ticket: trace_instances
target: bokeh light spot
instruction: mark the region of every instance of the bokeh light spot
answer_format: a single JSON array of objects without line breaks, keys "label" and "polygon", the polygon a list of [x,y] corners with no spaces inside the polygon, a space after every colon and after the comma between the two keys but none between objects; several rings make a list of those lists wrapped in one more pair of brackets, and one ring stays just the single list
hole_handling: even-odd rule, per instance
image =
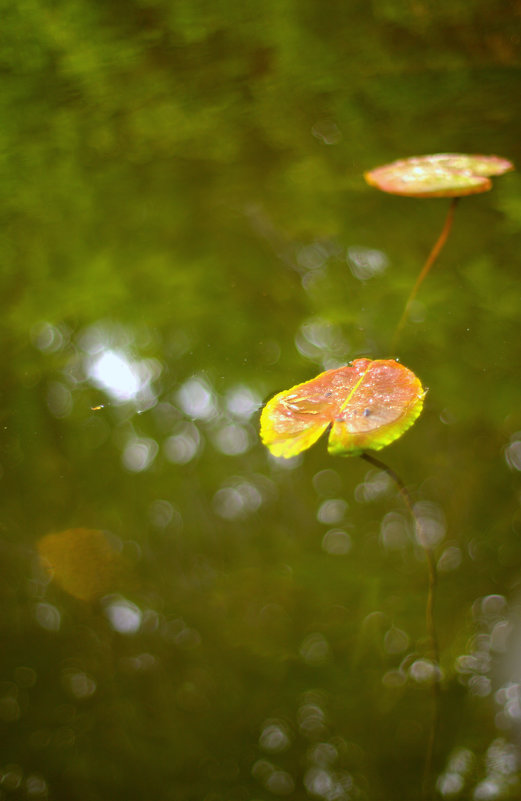
[{"label": "bokeh light spot", "polygon": [[277,720],[268,720],[264,723],[259,740],[259,745],[263,750],[274,753],[279,753],[284,751],[290,746],[290,739],[287,724],[283,721]]},{"label": "bokeh light spot", "polygon": [[125,468],[130,472],[142,472],[148,469],[154,460],[158,452],[159,447],[156,441],[150,438],[141,438],[133,437],[127,443],[124,448],[122,455],[122,462]]},{"label": "bokeh light spot", "polygon": [[217,409],[215,396],[213,391],[207,381],[200,377],[194,376],[186,381],[180,388],[176,396],[177,402],[184,413],[188,416],[193,419],[209,420],[217,414]]},{"label": "bokeh light spot", "polygon": [[309,665],[313,667],[318,667],[324,664],[330,659],[331,653],[329,643],[323,634],[319,632],[315,632],[308,635],[303,641],[300,647],[300,653],[304,661]]},{"label": "bokeh light spot", "polygon": [[361,281],[366,281],[383,273],[387,269],[389,262],[387,255],[383,252],[378,250],[360,246],[352,246],[347,249],[346,259],[352,274],[356,278]]},{"label": "bokeh light spot", "polygon": [[321,503],[317,513],[317,520],[321,523],[328,525],[333,525],[341,523],[344,519],[348,508],[348,505],[346,501],[342,499],[330,499]]},{"label": "bokeh light spot", "polygon": [[198,429],[196,425],[188,422],[184,422],[175,427],[174,433],[165,440],[163,447],[166,458],[172,463],[181,464],[187,464],[195,457],[201,448],[202,440]]},{"label": "bokeh light spot", "polygon": [[42,603],[44,602],[36,604],[34,612],[36,620],[41,627],[48,631],[54,632],[59,631],[61,624],[61,615],[58,609],[54,606],[48,603]]},{"label": "bokeh light spot", "polygon": [[113,629],[121,634],[130,635],[137,633],[140,629],[143,615],[138,606],[124,598],[115,598],[106,600],[104,611]]},{"label": "bokeh light spot", "polygon": [[352,548],[352,538],[346,531],[339,529],[330,529],[324,536],[322,540],[322,549],[327,553],[332,555],[343,556],[348,554]]}]

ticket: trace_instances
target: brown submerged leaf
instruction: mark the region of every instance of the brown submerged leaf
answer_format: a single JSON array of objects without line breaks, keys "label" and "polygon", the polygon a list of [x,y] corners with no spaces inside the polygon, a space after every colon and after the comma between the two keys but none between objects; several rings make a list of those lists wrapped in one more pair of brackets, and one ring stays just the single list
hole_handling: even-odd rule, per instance
[{"label": "brown submerged leaf", "polygon": [[111,544],[103,531],[79,528],[45,535],[39,542],[37,546],[40,557],[56,583],[72,596],[85,601],[92,601],[111,591],[115,590],[124,571],[121,555]]}]

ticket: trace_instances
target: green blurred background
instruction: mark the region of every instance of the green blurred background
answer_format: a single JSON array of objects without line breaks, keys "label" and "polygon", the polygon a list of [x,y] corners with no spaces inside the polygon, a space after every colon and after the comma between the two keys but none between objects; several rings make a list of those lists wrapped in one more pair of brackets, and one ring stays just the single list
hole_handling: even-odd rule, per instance
[{"label": "green blurred background", "polygon": [[324,442],[289,462],[272,459],[258,440],[259,407],[271,394],[359,356],[400,358],[430,388],[422,418],[382,456],[408,485],[436,553],[439,578],[436,621],[441,650],[440,724],[429,783],[438,798],[517,799],[521,792],[521,335],[521,180],[516,172],[495,180],[492,192],[461,201],[447,248],[421,290],[395,353],[389,344],[411,286],[443,222],[448,201],[390,197],[364,185],[363,170],[408,155],[449,151],[498,154],[521,164],[521,6],[506,0],[428,0],[213,2],[205,0],[25,0],[2,2],[0,43],[1,347],[1,489],[0,799],[75,801],[268,801],[273,798],[378,801],[419,800],[432,718],[432,676],[425,625],[427,567],[403,502],[384,474],[361,461],[327,457]]}]

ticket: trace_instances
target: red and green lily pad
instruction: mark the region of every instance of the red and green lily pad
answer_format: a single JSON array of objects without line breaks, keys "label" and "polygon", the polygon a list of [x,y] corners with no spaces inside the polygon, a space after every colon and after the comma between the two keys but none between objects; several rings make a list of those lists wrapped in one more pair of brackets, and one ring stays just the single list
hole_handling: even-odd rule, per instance
[{"label": "red and green lily pad", "polygon": [[326,371],[309,381],[297,385],[276,395],[266,404],[261,416],[261,439],[273,455],[288,458],[296,455],[313,445],[329,427],[328,453],[339,455],[358,455],[367,450],[379,450],[400,437],[414,422],[421,413],[425,391],[420,381],[413,372],[394,360],[374,360],[362,357],[345,366]]},{"label": "red and green lily pad", "polygon": [[492,188],[490,177],[500,175],[514,169],[514,165],[506,159],[493,155],[474,155],[453,153],[421,156],[398,160],[365,173],[364,177],[369,184],[387,193],[415,197],[457,197],[484,192]]}]

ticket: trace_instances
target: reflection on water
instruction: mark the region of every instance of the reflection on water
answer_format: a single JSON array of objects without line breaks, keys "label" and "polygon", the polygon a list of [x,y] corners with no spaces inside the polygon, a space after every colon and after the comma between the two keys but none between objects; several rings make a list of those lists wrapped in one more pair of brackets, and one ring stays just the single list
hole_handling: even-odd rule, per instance
[{"label": "reflection on water", "polygon": [[[160,377],[161,367],[157,360],[139,360],[126,353],[124,348],[132,347],[134,336],[130,329],[125,330],[96,323],[79,334],[79,346],[85,354],[84,372],[93,385],[104,390],[112,401],[121,403],[131,401],[146,407],[155,404],[156,398],[151,386],[152,382]],[[118,344],[123,349],[118,349]]]},{"label": "reflection on water", "polygon": [[163,446],[166,457],[169,461],[179,464],[185,464],[191,461],[196,455],[201,447],[202,441],[199,431],[195,424],[187,422],[182,422],[177,425],[174,430],[175,432],[166,438]]},{"label": "reflection on water", "polygon": [[365,281],[378,275],[386,270],[389,264],[389,260],[387,256],[384,252],[369,248],[352,246],[348,248],[347,255],[347,261],[353,275],[361,281]]},{"label": "reflection on water", "polygon": [[138,606],[123,598],[114,597],[106,597],[104,605],[104,611],[113,629],[118,632],[124,634],[133,634],[139,631],[142,621],[142,613]]},{"label": "reflection on water", "polygon": [[341,328],[321,319],[307,319],[301,326],[299,332],[295,338],[295,343],[299,353],[315,363],[319,363],[326,370],[338,367],[346,363],[349,359],[349,346],[342,334]]},{"label": "reflection on water", "polygon": [[195,376],[184,383],[179,390],[176,397],[183,412],[192,418],[203,420],[211,420],[217,413],[214,393],[206,380]]}]

